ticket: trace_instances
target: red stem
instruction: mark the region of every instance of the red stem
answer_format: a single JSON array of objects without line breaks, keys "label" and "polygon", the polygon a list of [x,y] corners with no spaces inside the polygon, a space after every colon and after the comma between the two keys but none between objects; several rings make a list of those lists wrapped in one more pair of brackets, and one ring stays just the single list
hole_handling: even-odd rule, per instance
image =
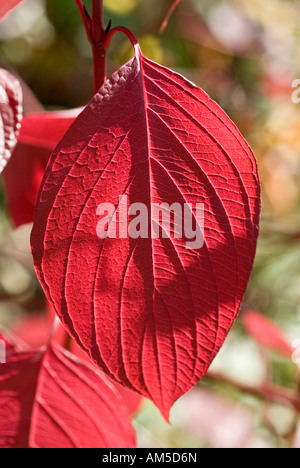
[{"label": "red stem", "polygon": [[102,47],[101,43],[99,44],[92,43],[93,56],[94,70],[94,90],[96,94],[98,91],[106,81],[106,50]]},{"label": "red stem", "polygon": [[122,26],[119,26],[114,28],[107,32],[104,39],[103,44],[104,49],[107,50],[109,47],[112,39],[115,34],[119,32],[125,34],[130,41],[133,47],[134,47],[139,44],[133,33],[127,28]]},{"label": "red stem", "polygon": [[93,0],[92,31],[91,29],[93,55],[94,71],[94,89],[96,93],[99,89],[105,82],[106,78],[106,51],[102,44],[105,36],[104,21],[103,0]]},{"label": "red stem", "polygon": [[134,49],[138,43],[135,37],[131,31],[127,28],[122,26],[118,26],[106,32],[104,31],[103,37],[101,41],[97,44],[93,43],[94,68],[95,80],[95,93],[104,84],[106,77],[106,52],[110,45],[111,41],[113,37],[116,33],[120,32],[126,35],[131,42]]},{"label": "red stem", "polygon": [[105,35],[104,23],[103,0],[93,0],[93,14],[91,19],[89,15],[82,1],[83,0],[75,0],[81,16],[86,32],[88,39],[92,46],[93,53],[94,75],[94,88],[95,94],[104,83],[106,78],[106,66],[105,68],[106,51],[102,45]]},{"label": "red stem", "polygon": [[94,43],[99,43],[104,37],[105,32],[104,23],[103,2],[103,0],[93,0],[93,13],[92,18],[93,16],[92,29],[92,34]]},{"label": "red stem", "polygon": [[82,18],[87,35],[88,38],[92,46],[93,53],[94,73],[94,88],[96,93],[105,82],[106,78],[106,52],[114,35],[118,32],[124,33],[130,40],[134,48],[138,44],[136,39],[129,29],[122,27],[117,27],[110,30],[104,30],[103,0],[93,0],[93,14],[91,19],[81,0],[75,0]]}]

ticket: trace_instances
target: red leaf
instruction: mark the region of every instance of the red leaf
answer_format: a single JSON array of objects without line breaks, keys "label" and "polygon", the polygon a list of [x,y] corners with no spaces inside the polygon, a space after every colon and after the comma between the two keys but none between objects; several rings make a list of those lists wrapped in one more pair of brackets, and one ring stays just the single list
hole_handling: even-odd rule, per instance
[{"label": "red leaf", "polygon": [[120,385],[118,383],[114,382],[114,384],[119,394],[121,395],[124,402],[130,415],[134,417],[139,410],[140,410],[142,405],[143,399],[139,394]]},{"label": "red leaf", "polygon": [[35,146],[29,146],[18,142],[13,155],[3,173],[4,184],[7,201],[8,209],[16,227],[33,221],[36,202],[38,192],[51,152],[51,151]]},{"label": "red leaf", "polygon": [[254,339],[258,343],[262,346],[266,348],[274,351],[285,357],[291,358],[293,352],[293,348],[288,342],[281,329],[273,322],[265,317],[261,314],[255,311],[250,310],[245,312],[242,317],[244,325],[247,331]]},{"label": "red leaf", "polygon": [[17,351],[20,351],[24,349],[24,343],[19,340],[19,337],[17,337],[13,334],[12,334],[8,331],[6,329],[2,331],[0,328],[0,340],[4,342],[5,344],[5,351],[6,357],[13,353]]},{"label": "red leaf", "polygon": [[[39,348],[46,344],[49,338],[53,325],[53,320],[55,316],[50,307],[48,307],[47,314],[43,315],[38,314],[20,319],[13,324],[12,331],[17,338],[22,340],[22,343],[28,344],[31,348]],[[117,391],[121,396],[127,408],[130,415],[135,415],[140,408],[143,400],[141,395],[114,382],[113,384]],[[71,339],[70,348],[71,353],[80,359],[87,362],[92,365],[91,360],[77,344],[73,339]],[[61,325],[54,334],[53,341],[58,344],[64,345],[66,338],[66,331]]]},{"label": "red leaf", "polygon": [[17,145],[13,155],[3,174],[8,206],[11,215],[16,227],[33,221],[37,196],[42,179],[51,153],[64,135],[78,114],[79,110],[75,109],[70,111],[50,112],[40,112],[29,114],[24,116],[22,123]]},{"label": "red leaf", "polygon": [[114,448],[135,447],[135,437],[125,408],[112,386],[91,368],[73,357],[68,353],[54,345],[46,351],[16,353],[9,358],[7,364],[0,366],[0,395],[1,399],[0,414],[0,448]]},{"label": "red leaf", "polygon": [[[18,320],[14,322],[12,328],[12,332],[20,339],[27,344],[32,348],[37,348],[41,347],[46,344],[49,338],[50,334],[53,324],[53,319],[48,315],[34,314],[27,317]],[[62,344],[64,343],[56,341]]]},{"label": "red leaf", "polygon": [[17,142],[17,135],[18,135],[22,118],[22,89],[17,79],[6,70],[0,69],[0,173],[2,172],[8,161]]},{"label": "red leaf", "polygon": [[70,109],[72,110],[49,112],[40,112],[30,113],[24,116],[21,127],[18,141],[26,145],[35,146],[53,151],[58,143],[62,138],[81,111],[83,109]]},{"label": "red leaf", "polygon": [[[21,319],[13,323],[12,332],[25,343],[34,348],[39,348],[46,344],[49,338],[53,326],[54,314],[51,307],[48,307],[46,315],[36,314]],[[142,402],[142,397],[137,393],[127,389],[115,382],[114,385],[126,405],[130,415],[134,415],[140,409]],[[73,339],[71,339],[70,348],[71,353],[81,360],[86,361],[92,366],[92,363],[90,359],[77,344]],[[61,325],[54,334],[53,341],[58,344],[64,345],[66,338],[66,331]]]},{"label": "red leaf", "polygon": [[13,10],[20,4],[24,2],[24,0],[0,0],[0,20],[2,20]]},{"label": "red leaf", "polygon": [[[137,46],[135,58],[120,69],[102,88],[72,126],[52,156],[41,187],[32,236],[32,247],[36,270],[46,293],[69,332],[103,370],[117,381],[152,399],[166,417],[173,402],[201,379],[221,346],[239,310],[252,267],[257,241],[260,206],[260,192],[255,157],[230,119],[202,90],[175,73],[143,57]],[[152,203],[205,204],[205,245],[199,250],[186,248],[186,239],[175,239],[172,225],[170,238],[128,239],[99,239],[96,234],[97,222],[96,209],[99,204],[108,202],[118,207],[119,195],[128,195],[128,205],[139,201],[150,209]]]}]

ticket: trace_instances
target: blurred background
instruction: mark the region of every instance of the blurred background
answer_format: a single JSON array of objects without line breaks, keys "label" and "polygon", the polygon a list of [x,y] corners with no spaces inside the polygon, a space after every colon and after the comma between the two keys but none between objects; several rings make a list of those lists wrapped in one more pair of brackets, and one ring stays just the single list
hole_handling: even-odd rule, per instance
[{"label": "blurred background", "polygon": [[[144,402],[134,421],[141,447],[300,447],[299,413],[300,385],[299,372],[292,358],[291,342],[300,338],[300,102],[292,99],[294,80],[300,79],[300,1],[293,0],[181,0],[163,33],[158,32],[173,0],[108,0],[104,2],[106,24],[111,18],[113,26],[122,25],[131,29],[139,40],[144,55],[181,73],[201,87],[226,110],[248,141],[258,160],[263,192],[263,214],[256,263],[240,315],[212,368],[210,376],[176,404],[171,415],[172,427],[168,426],[151,403]],[[0,25],[0,65],[15,71],[24,81],[47,110],[66,109],[85,105],[93,95],[92,59],[91,50],[74,0],[29,0]],[[45,300],[34,274],[29,248],[30,225],[21,225],[16,229],[8,208],[7,198],[3,185],[0,204],[0,324],[25,338],[44,320]],[[132,56],[132,48],[125,36],[116,35],[108,54],[109,75]],[[15,176],[15,185],[26,184],[26,169]],[[246,312],[253,309],[279,326],[274,328],[259,315]],[[91,11],[91,0],[85,0],[86,7]],[[266,337],[274,336],[273,343],[266,342]]]}]

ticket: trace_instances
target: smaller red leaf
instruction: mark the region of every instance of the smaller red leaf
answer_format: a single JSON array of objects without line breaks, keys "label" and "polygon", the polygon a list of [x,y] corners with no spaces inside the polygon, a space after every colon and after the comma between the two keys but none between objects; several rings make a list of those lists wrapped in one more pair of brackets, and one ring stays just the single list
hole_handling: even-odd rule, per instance
[{"label": "smaller red leaf", "polygon": [[258,343],[262,346],[275,352],[285,357],[290,358],[293,352],[292,348],[281,329],[273,322],[265,317],[261,314],[253,310],[249,310],[244,313],[242,318],[244,326],[247,331],[254,339]]},{"label": "smaller red leaf", "polygon": [[83,109],[73,109],[65,111],[43,112],[28,113],[23,119],[18,140],[21,143],[33,146],[37,146],[43,148],[53,151],[58,143],[62,138],[81,111]]},{"label": "smaller red leaf", "polygon": [[141,395],[114,382],[115,383],[113,383],[120,395],[121,395],[124,402],[130,415],[133,416],[141,409],[142,403],[144,400],[142,396]]},{"label": "smaller red leaf", "polygon": [[51,153],[69,128],[80,110],[75,109],[69,111],[47,112],[38,112],[25,115],[22,121],[18,142],[12,157],[3,174],[8,207],[14,223],[16,227],[33,221],[36,201],[40,185]]},{"label": "smaller red leaf", "polygon": [[[30,316],[20,319],[15,322],[12,327],[12,332],[21,340],[32,348],[38,348],[44,346],[47,342],[49,338],[51,331],[53,323],[53,317],[47,314],[30,314]],[[58,342],[58,340],[54,340]]]},{"label": "smaller red leaf", "polygon": [[20,340],[18,336],[16,336],[5,329],[5,331],[0,329],[0,339],[3,343],[4,341],[5,351],[6,357],[15,352],[24,350],[24,343]]},{"label": "smaller red leaf", "polygon": [[35,146],[29,146],[18,142],[13,155],[3,173],[4,186],[9,212],[16,227],[32,222],[34,215],[35,205],[40,184],[51,152],[43,148]]},{"label": "smaller red leaf", "polygon": [[1,399],[0,414],[0,448],[27,448],[30,428],[30,421],[34,398],[36,384],[42,355],[38,354],[34,351],[15,353],[8,358],[7,363],[0,366],[0,395]]},{"label": "smaller red leaf", "polygon": [[16,78],[8,72],[6,70],[0,69],[0,173],[2,172],[7,163],[7,162],[11,155],[16,144],[22,118],[22,91],[21,86]]},{"label": "smaller red leaf", "polygon": [[12,11],[22,3],[24,3],[25,0],[0,0],[0,20],[2,20]]},{"label": "smaller red leaf", "polygon": [[11,355],[5,365],[0,366],[0,395],[1,399],[0,414],[0,448],[135,448],[135,435],[129,420],[128,413],[117,393],[107,379],[98,373],[91,367],[79,360],[56,345],[52,345],[46,350],[15,353]]},{"label": "smaller red leaf", "polygon": [[[34,348],[39,348],[47,343],[53,326],[53,321],[55,317],[55,313],[50,305],[48,305],[47,312],[46,314],[35,314],[29,317],[23,318],[15,322],[12,331],[16,336],[31,347]],[[143,400],[141,395],[114,382],[113,385],[117,390],[125,404],[130,415],[135,415],[140,408]],[[91,360],[70,336],[70,351],[79,359],[93,365]],[[57,343],[63,346],[66,340],[66,330],[60,325],[54,335],[53,340]]]}]

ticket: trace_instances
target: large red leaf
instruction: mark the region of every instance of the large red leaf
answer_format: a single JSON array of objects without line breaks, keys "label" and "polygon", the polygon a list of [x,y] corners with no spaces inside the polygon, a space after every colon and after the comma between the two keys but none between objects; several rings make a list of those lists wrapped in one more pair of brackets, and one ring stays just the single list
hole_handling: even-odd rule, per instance
[{"label": "large red leaf", "polygon": [[97,374],[94,370],[57,346],[53,345],[45,351],[34,351],[18,353],[12,353],[5,365],[0,366],[0,448],[114,448],[135,447],[135,435],[129,420],[127,411],[117,393],[106,379]]},{"label": "large red leaf", "polygon": [[[200,89],[179,75],[144,58],[137,46],[135,57],[106,82],[68,131],[50,160],[40,191],[32,237],[32,247],[36,270],[46,293],[69,332],[103,370],[118,382],[152,399],[166,417],[173,402],[201,379],[221,346],[239,310],[252,267],[257,241],[260,206],[260,191],[255,158],[245,141],[225,113]],[[186,248],[185,239],[175,239],[172,225],[170,238],[128,239],[99,239],[95,233],[99,218],[96,213],[98,204],[110,202],[116,207],[122,194],[127,194],[129,205],[136,202],[143,203],[150,209],[152,203],[203,203],[205,207],[205,244],[200,250]]]},{"label": "large red leaf", "polygon": [[293,349],[291,345],[288,341],[283,332],[278,325],[258,312],[251,310],[247,310],[243,315],[243,323],[248,333],[262,346],[266,348],[274,351],[286,357],[291,358],[293,353]]},{"label": "large red leaf", "polygon": [[0,20],[4,19],[8,14],[20,4],[24,2],[26,0],[0,0]]},{"label": "large red leaf", "polygon": [[6,70],[0,69],[0,173],[2,172],[8,161],[17,142],[17,135],[18,135],[22,118],[22,91],[21,86],[16,78],[8,72]]},{"label": "large red leaf", "polygon": [[64,135],[79,112],[78,108],[70,111],[44,112],[36,112],[25,115],[22,121],[18,142],[12,157],[7,166],[3,174],[8,207],[15,225],[19,226],[33,221],[37,196],[42,179],[51,153]]}]

